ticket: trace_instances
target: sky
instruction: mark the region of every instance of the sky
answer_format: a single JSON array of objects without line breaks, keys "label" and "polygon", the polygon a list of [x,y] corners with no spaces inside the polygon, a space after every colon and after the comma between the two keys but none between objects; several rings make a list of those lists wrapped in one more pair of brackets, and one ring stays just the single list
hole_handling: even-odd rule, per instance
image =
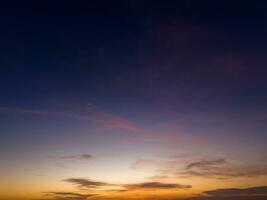
[{"label": "sky", "polygon": [[182,0],[178,1],[136,0],[106,1],[102,0],[82,2],[60,1],[52,3],[35,1],[29,2],[4,3],[0,16],[0,137],[0,200],[202,200],[266,200],[267,196],[267,94],[267,58],[266,45],[267,23],[266,4],[260,1],[246,2]]}]

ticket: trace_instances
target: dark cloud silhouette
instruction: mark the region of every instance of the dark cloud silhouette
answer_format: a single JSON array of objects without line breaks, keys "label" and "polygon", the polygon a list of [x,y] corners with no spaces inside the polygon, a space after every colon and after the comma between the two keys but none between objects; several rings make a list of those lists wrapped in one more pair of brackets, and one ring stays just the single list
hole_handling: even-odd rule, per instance
[{"label": "dark cloud silhouette", "polygon": [[[132,184],[114,184],[103,182],[98,181],[94,181],[90,179],[82,178],[70,178],[63,181],[71,183],[81,188],[91,189],[92,190],[96,189],[99,190],[99,189],[103,190],[107,192],[125,192],[135,190],[140,190],[159,189],[188,189],[192,187],[191,185],[178,184],[174,183],[151,182],[147,182]],[[115,186],[115,189],[107,189],[103,188],[106,186]]]},{"label": "dark cloud silhouette", "polygon": [[71,183],[80,187],[92,189],[105,186],[110,186],[115,184],[111,184],[104,182],[94,181],[89,179],[83,178],[68,178],[70,179],[66,179],[63,181]]},{"label": "dark cloud silhouette", "polygon": [[126,185],[126,187],[128,190],[141,189],[180,189],[191,188],[191,185],[186,185],[170,183],[153,182],[144,182],[146,183],[132,184]]},{"label": "dark cloud silhouette", "polygon": [[204,193],[199,196],[186,199],[189,200],[266,200],[267,198],[267,186],[264,186],[260,187],[255,187],[243,189],[233,188],[224,189],[220,189],[208,191],[202,192]]},{"label": "dark cloud silhouette", "polygon": [[45,196],[48,197],[47,200],[49,199],[54,200],[86,200],[91,199],[89,198],[97,195],[95,194],[82,194],[70,192],[49,192],[45,193]]},{"label": "dark cloud silhouette", "polygon": [[90,154],[81,154],[77,155],[73,155],[59,156],[50,156],[48,157],[53,159],[60,160],[74,160],[72,159],[76,160],[74,159],[79,160],[90,160],[94,158],[94,156]]},{"label": "dark cloud silhouette", "polygon": [[267,198],[266,196],[235,196],[231,197],[233,196],[226,197],[208,196],[203,196],[199,197],[196,197],[188,199],[186,200],[266,200]]},{"label": "dark cloud silhouette", "polygon": [[204,192],[209,195],[224,196],[235,195],[233,196],[244,195],[265,195],[267,198],[267,186],[263,186],[261,187],[257,187],[242,189],[231,188],[229,189],[221,189],[209,191]]},{"label": "dark cloud silhouette", "polygon": [[187,165],[186,168],[186,169],[199,168],[208,168],[218,165],[227,164],[226,160],[224,159],[216,159],[218,160],[213,160],[209,161],[205,160],[197,162],[193,162]]}]

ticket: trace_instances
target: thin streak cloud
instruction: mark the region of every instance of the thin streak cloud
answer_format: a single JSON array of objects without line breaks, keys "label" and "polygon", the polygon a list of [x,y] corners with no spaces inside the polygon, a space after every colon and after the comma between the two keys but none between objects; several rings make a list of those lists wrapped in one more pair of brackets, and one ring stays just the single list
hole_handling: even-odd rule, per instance
[{"label": "thin streak cloud", "polygon": [[55,156],[49,156],[49,158],[57,160],[90,160],[94,159],[94,156],[90,154],[81,154],[77,155],[71,155],[59,156],[53,155]]},{"label": "thin streak cloud", "polygon": [[127,130],[131,132],[136,132],[141,131],[141,128],[136,125],[125,118],[122,117],[118,115],[103,111],[96,107],[88,109],[84,107],[85,112],[81,112],[80,108],[76,110],[68,109],[68,108],[63,110],[61,109],[57,110],[57,109],[52,110],[48,109],[33,109],[29,108],[9,107],[0,107],[0,113],[24,114],[28,114],[44,116],[53,117],[53,116],[66,117],[78,120],[82,120],[89,121],[106,128],[117,128]]}]

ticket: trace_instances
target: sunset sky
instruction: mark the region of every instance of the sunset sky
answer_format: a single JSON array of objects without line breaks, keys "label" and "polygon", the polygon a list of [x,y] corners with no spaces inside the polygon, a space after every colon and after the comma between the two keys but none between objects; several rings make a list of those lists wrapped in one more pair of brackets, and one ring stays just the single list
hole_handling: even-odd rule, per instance
[{"label": "sunset sky", "polygon": [[80,4],[76,1],[57,1],[52,4],[36,1],[28,3],[22,1],[12,4],[1,7],[0,58],[0,200],[267,200],[267,19],[266,4],[259,1],[217,1],[183,0],[179,1],[135,0],[108,1],[98,0]]}]

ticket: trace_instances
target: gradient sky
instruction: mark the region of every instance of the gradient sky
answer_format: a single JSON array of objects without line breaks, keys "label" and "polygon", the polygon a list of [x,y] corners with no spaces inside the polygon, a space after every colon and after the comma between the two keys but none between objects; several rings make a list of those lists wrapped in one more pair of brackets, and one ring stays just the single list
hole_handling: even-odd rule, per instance
[{"label": "gradient sky", "polygon": [[109,199],[206,200],[267,200],[267,78],[267,53],[266,48],[267,22],[266,5],[262,2],[198,1],[194,0],[172,1],[126,1],[90,1],[80,4],[67,1],[50,4],[36,2],[6,5],[1,9],[0,56],[0,159],[0,200],[105,200]]}]

